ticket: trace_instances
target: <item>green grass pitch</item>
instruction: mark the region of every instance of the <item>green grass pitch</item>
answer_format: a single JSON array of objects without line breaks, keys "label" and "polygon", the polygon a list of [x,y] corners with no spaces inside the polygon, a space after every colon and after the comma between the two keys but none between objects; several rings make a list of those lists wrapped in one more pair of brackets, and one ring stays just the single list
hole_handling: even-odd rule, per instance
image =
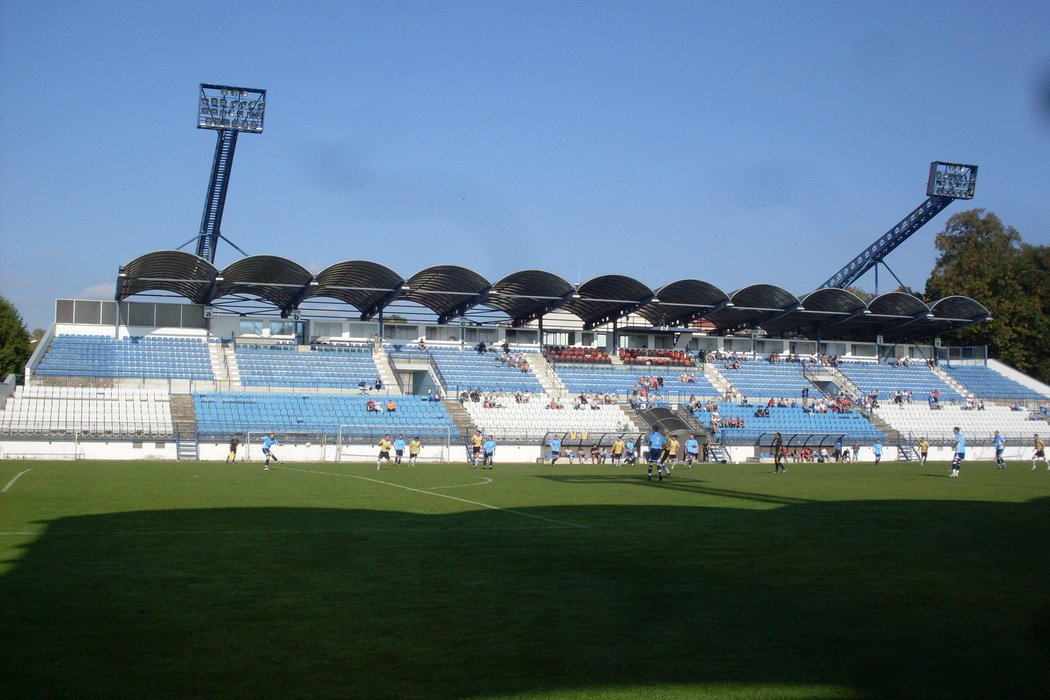
[{"label": "green grass pitch", "polygon": [[645,481],[643,467],[501,464],[489,472],[458,464],[376,469],[370,464],[286,464],[265,473],[259,464],[7,461],[0,466],[0,568],[0,690],[4,697],[85,697],[638,698],[873,698],[1050,697],[1050,472],[1020,462],[998,472],[991,463],[967,464],[960,479],[948,479],[948,464],[794,465],[775,477],[769,465],[680,467],[663,483]]}]

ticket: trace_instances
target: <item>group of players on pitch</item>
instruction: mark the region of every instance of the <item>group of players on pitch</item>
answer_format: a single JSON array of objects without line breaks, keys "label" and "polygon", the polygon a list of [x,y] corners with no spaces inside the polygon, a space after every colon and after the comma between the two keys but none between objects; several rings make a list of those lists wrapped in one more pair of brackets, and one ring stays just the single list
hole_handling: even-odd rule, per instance
[{"label": "group of players on pitch", "polygon": [[[691,469],[693,464],[700,461],[700,446],[693,433],[683,442],[666,430],[656,429],[648,437],[649,449],[647,455],[647,479],[651,480],[655,469],[658,481],[671,476],[671,470],[679,463],[679,453],[684,447],[684,464]],[[378,443],[377,471],[383,463],[401,465],[407,448],[410,466],[416,466],[422,446],[419,436],[406,443],[402,433],[392,440],[390,434],[386,434]],[[484,438],[478,429],[471,438],[469,457],[472,467],[493,468],[496,441],[491,434]],[[617,467],[637,463],[636,445],[633,439],[620,434],[611,445],[612,464]],[[966,438],[956,426],[953,430],[955,449],[949,477],[958,478],[966,453]],[[272,432],[262,438],[265,470],[269,470],[269,463],[283,463],[272,449],[281,444]],[[786,452],[779,431],[775,436],[771,446],[774,462],[774,473],[786,471],[783,461]],[[1050,461],[1045,454],[1045,444],[1038,434],[1033,435],[1032,471],[1036,470],[1039,459],[1050,469]],[[993,441],[997,468],[1002,470],[1006,469],[1005,454],[1006,440],[995,430]],[[563,456],[560,437],[554,436],[548,442],[550,463],[555,464]],[[930,443],[923,437],[919,442],[920,464],[926,464]],[[233,436],[227,462],[235,461],[240,438]],[[390,455],[391,449],[395,452],[392,461]]]},{"label": "group of players on pitch", "polygon": [[[647,480],[652,480],[654,468],[659,481],[671,476],[671,469],[680,463],[679,452],[684,446],[684,464],[691,469],[693,464],[700,461],[700,445],[693,433],[683,442],[666,430],[661,431],[656,429],[648,437],[649,449],[647,455]],[[616,467],[637,463],[636,446],[633,439],[625,439],[625,435],[619,435],[612,444],[611,449],[612,464]],[[562,456],[561,439],[556,436],[548,440],[550,464],[555,464]]]},{"label": "group of players on pitch", "polygon": [[[955,451],[952,461],[949,477],[959,478],[961,467],[966,455],[966,439],[959,427],[953,427],[953,438],[955,442]],[[1005,456],[1006,440],[1004,436],[1000,435],[999,431],[994,431],[993,442],[995,453],[995,461],[999,470],[1006,470]],[[1033,434],[1033,440],[1032,471],[1036,470],[1038,461],[1042,460],[1050,471],[1050,464],[1045,455],[1045,444],[1038,434]],[[927,459],[928,443],[924,437],[920,442],[920,458],[921,464],[925,464]]]},{"label": "group of players on pitch", "polygon": [[[1045,443],[1038,434],[1034,434],[1033,437],[1032,471],[1036,470],[1038,461],[1042,460],[1050,472],[1050,463],[1045,454]],[[995,431],[993,440],[995,451],[995,457],[998,469],[1003,471],[1006,467],[1006,463],[1004,457],[1006,442],[1004,437],[997,431]],[[955,427],[954,431],[958,434],[959,429]],[[953,473],[952,476],[957,476],[957,473]]]}]

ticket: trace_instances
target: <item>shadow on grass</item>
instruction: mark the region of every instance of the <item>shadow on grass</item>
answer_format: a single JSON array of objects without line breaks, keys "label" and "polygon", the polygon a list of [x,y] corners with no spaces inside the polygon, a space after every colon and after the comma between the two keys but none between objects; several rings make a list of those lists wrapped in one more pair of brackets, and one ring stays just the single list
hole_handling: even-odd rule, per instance
[{"label": "shadow on grass", "polygon": [[699,495],[717,496],[776,505],[798,505],[815,502],[811,499],[748,491],[720,488],[707,485],[703,479],[690,474],[687,478],[668,477],[661,480],[654,474],[651,480],[646,478],[646,471],[633,473],[575,474],[571,473],[561,474],[544,474],[537,478],[564,483],[589,484],[606,484],[630,487],[649,487],[659,485],[659,488],[678,490]]},{"label": "shadow on grass", "polygon": [[0,581],[0,656],[5,662],[5,696],[224,696],[455,697],[586,692],[629,695],[651,686],[692,698],[719,684],[748,687],[756,698],[802,687],[804,697],[830,687],[828,697],[1050,697],[1046,542],[1050,540],[1047,499],[1022,504],[900,501],[793,504],[773,510],[648,507],[539,508],[527,511],[551,520],[620,523],[620,527],[561,528],[505,512],[481,511],[440,516],[358,510],[260,508],[117,513],[53,520]]}]

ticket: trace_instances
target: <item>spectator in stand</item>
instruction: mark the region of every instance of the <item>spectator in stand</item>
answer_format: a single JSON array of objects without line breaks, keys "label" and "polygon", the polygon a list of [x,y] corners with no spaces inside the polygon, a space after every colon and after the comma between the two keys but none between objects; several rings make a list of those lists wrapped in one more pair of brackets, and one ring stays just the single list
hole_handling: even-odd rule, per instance
[{"label": "spectator in stand", "polygon": [[396,402],[392,399],[388,399],[386,406],[386,412],[394,412],[397,410],[397,406]]}]

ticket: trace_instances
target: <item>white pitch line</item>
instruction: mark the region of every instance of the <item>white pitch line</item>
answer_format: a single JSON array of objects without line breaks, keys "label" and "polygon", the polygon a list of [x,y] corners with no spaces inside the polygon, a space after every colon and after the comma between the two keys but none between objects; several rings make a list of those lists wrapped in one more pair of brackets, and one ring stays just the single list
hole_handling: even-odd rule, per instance
[{"label": "white pitch line", "polygon": [[557,520],[519,510],[504,508],[485,503],[434,492],[357,475],[352,474],[336,473],[308,470],[291,467],[278,467],[285,470],[322,475],[337,476],[343,476],[401,489],[413,492],[447,499],[492,510],[509,513],[562,526],[589,530],[588,526],[570,522]]},{"label": "white pitch line", "polygon": [[477,486],[487,485],[492,483],[492,479],[487,477],[479,477],[485,480],[482,482],[478,482],[466,484],[461,484],[437,487],[431,487],[433,491],[439,490]]},{"label": "white pitch line", "polygon": [[0,492],[1,493],[6,493],[13,484],[23,475],[32,469],[27,469],[15,475]]}]

